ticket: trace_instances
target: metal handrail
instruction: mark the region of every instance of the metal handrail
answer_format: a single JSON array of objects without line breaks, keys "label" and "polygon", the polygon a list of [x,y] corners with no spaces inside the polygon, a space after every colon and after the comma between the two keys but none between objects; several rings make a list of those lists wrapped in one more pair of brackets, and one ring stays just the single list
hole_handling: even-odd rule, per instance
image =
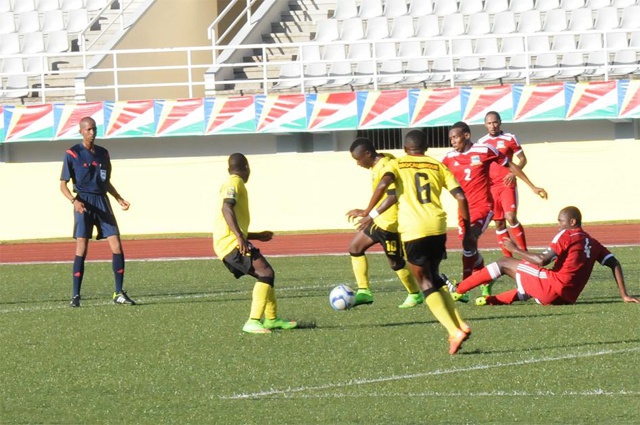
[{"label": "metal handrail", "polygon": [[[230,14],[236,4],[237,4],[242,0],[232,0],[215,19],[207,29],[208,40],[211,40],[212,46],[214,48],[232,32],[243,17],[246,17],[246,22],[251,24],[252,12],[252,7],[260,0],[246,0],[246,4],[244,10],[238,14],[225,31],[218,37],[216,37],[216,29],[220,22],[229,14]],[[216,60],[216,52],[214,49],[214,64]]]},{"label": "metal handrail", "polygon": [[[120,20],[120,30],[124,30],[124,12],[132,5],[133,1],[129,0],[127,1],[127,5],[123,7],[122,3],[118,0],[110,0],[103,8],[99,10],[97,14],[78,35],[78,43],[80,51],[90,50],[96,43],[112,26],[116,21]],[[115,2],[119,11],[116,17],[103,29],[96,36],[91,43],[87,47],[85,38],[87,32],[96,24],[107,10],[112,10],[112,6]]]}]

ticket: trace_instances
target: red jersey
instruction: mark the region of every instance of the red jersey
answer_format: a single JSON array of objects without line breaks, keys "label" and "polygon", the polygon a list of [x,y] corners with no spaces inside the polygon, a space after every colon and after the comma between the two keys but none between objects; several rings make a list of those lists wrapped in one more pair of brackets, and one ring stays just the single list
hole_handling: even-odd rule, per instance
[{"label": "red jersey", "polygon": [[562,230],[553,239],[550,247],[557,255],[554,266],[548,273],[548,278],[556,293],[570,303],[574,304],[589,279],[594,265],[596,261],[602,264],[613,255],[609,250],[580,228]]},{"label": "red jersey", "polygon": [[[514,134],[500,132],[502,133],[493,138],[489,133],[478,140],[477,144],[487,144],[492,146],[505,156],[507,157],[509,161],[512,161],[514,155],[521,153],[522,149]],[[495,163],[490,166],[490,173],[491,181],[494,186],[504,186],[504,177],[510,173],[509,169],[498,164]]]},{"label": "red jersey", "polygon": [[480,145],[474,144],[470,149],[465,152],[461,153],[455,150],[450,151],[444,158],[442,162],[454,175],[460,184],[466,196],[469,206],[469,210],[478,209],[486,210],[488,205],[490,211],[493,205],[493,202],[490,190],[490,165],[495,162],[497,166],[503,167],[508,164],[508,159],[493,147],[487,144]]}]

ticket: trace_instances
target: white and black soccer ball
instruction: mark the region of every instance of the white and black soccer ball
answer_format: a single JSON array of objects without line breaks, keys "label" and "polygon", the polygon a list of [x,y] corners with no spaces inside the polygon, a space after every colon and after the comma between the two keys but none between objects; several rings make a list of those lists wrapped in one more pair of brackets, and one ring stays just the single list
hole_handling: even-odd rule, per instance
[{"label": "white and black soccer ball", "polygon": [[353,289],[347,285],[343,284],[337,286],[332,289],[329,296],[330,304],[333,309],[338,311],[346,310],[354,306],[355,300],[355,293]]}]

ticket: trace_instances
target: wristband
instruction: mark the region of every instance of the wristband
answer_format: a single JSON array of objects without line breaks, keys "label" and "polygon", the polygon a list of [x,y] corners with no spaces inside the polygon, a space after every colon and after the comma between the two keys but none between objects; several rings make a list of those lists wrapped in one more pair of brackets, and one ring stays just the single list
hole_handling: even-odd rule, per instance
[{"label": "wristband", "polygon": [[369,218],[370,217],[373,219],[377,218],[380,214],[376,209],[372,209],[369,214]]},{"label": "wristband", "polygon": [[74,204],[74,203],[77,199],[77,197],[73,197],[71,200],[71,203]]}]

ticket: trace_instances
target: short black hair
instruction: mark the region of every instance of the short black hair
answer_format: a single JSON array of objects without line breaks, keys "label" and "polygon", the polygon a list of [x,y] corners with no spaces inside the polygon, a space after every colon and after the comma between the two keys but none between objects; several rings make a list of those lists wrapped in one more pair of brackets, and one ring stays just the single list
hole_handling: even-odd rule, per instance
[{"label": "short black hair", "polygon": [[575,219],[578,226],[581,226],[582,218],[581,212],[577,207],[573,206],[567,206],[560,211],[564,213],[571,219]]},{"label": "short black hair", "polygon": [[248,164],[248,161],[244,154],[240,153],[234,153],[229,156],[228,160],[228,164],[229,170],[240,171],[245,169]]},{"label": "short black hair", "polygon": [[500,114],[496,111],[490,111],[485,114],[485,120],[488,116],[492,115],[496,116],[497,120],[501,122],[501,118]]},{"label": "short black hair", "polygon": [[471,131],[470,128],[466,122],[460,121],[455,123],[454,123],[451,128],[452,129],[456,129],[456,128],[460,129],[465,133],[469,133],[470,135]]},{"label": "short black hair", "polygon": [[404,146],[411,149],[421,150],[423,152],[428,149],[428,142],[427,135],[421,130],[413,130],[405,135]]},{"label": "short black hair", "polygon": [[353,153],[357,148],[361,146],[364,147],[365,151],[376,153],[376,151],[375,147],[370,139],[365,137],[357,137],[353,142],[350,147],[350,152]]}]

